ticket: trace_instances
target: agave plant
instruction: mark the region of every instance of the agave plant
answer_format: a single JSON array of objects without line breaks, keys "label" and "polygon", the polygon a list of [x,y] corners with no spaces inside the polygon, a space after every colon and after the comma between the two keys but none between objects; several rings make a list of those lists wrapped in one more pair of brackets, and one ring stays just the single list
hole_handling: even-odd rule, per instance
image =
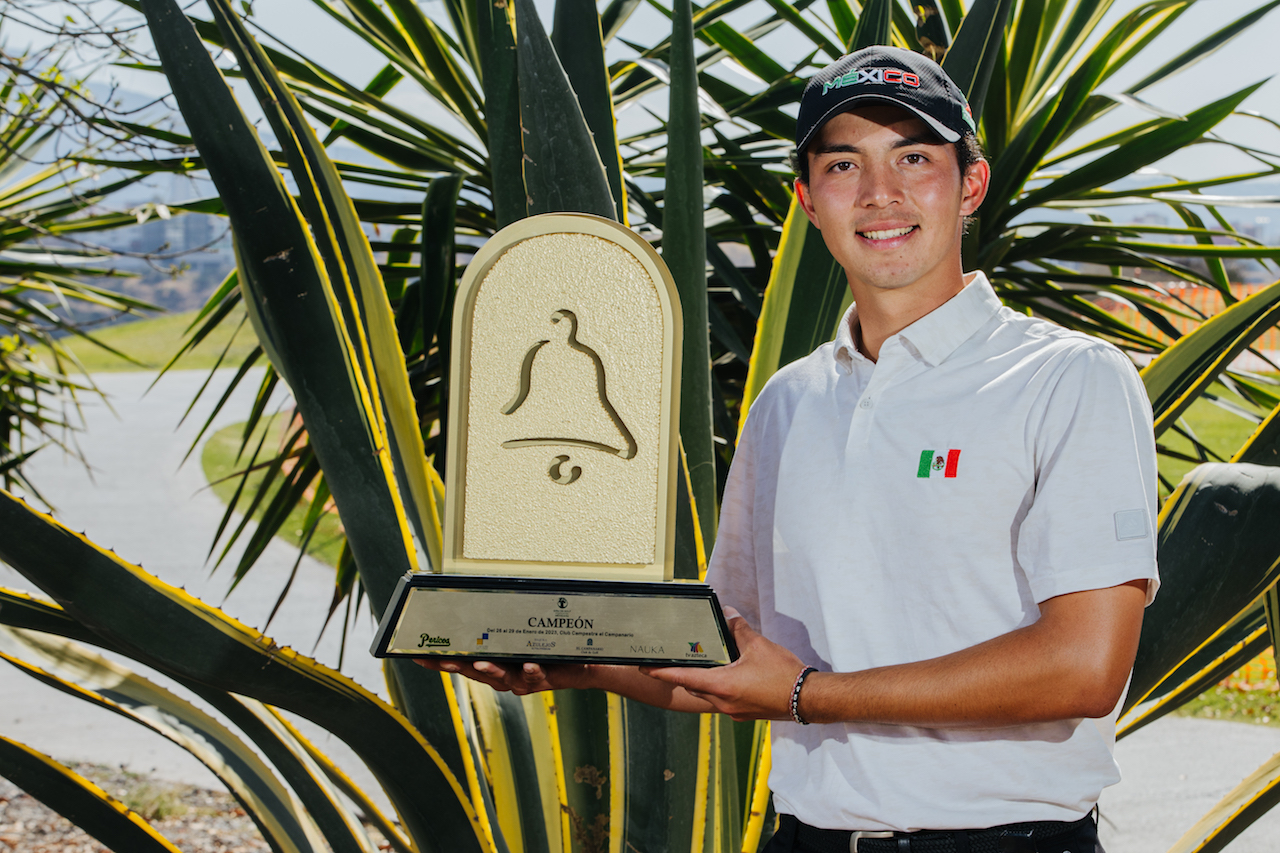
[{"label": "agave plant", "polygon": [[[711,200],[703,213],[711,373],[708,403],[684,407],[712,427],[684,425],[704,547],[713,542],[715,501],[751,398],[777,368],[827,340],[849,297],[841,272],[792,200],[785,167],[794,123],[785,108],[797,101],[807,73],[855,46],[888,42],[938,55],[970,95],[996,179],[966,243],[966,263],[985,270],[1006,302],[1151,356],[1180,335],[1168,317],[1204,318],[1158,286],[1124,272],[1142,267],[1216,287],[1234,305],[1223,261],[1248,258],[1275,269],[1276,250],[1232,230],[1220,210],[1232,197],[1201,190],[1276,174],[1275,156],[1237,144],[1258,166],[1246,173],[1190,182],[1159,174],[1152,164],[1190,143],[1232,146],[1213,131],[1254,89],[1250,86],[1180,117],[1145,104],[1142,93],[1225,45],[1275,7],[1270,2],[1223,26],[1122,92],[1106,93],[1107,81],[1142,58],[1195,0],[1145,3],[1100,33],[1111,0],[976,3],[961,31],[962,3],[872,2],[862,11],[845,0],[829,1],[822,16],[808,3],[769,2],[758,22],[737,31],[725,19],[745,3],[720,0],[693,16],[698,109],[704,130],[701,183]],[[366,85],[350,82],[279,40],[264,52],[329,144],[341,138],[361,147],[387,165],[335,164],[366,227],[391,229],[390,239],[374,240],[408,364],[426,451],[442,473],[449,327],[444,318],[459,266],[479,240],[522,215],[556,207],[563,187],[583,184],[583,170],[604,169],[609,192],[580,207],[607,210],[663,243],[667,198],[689,156],[672,156],[666,121],[633,119],[671,82],[672,38],[627,29],[638,3],[613,0],[599,12],[584,0],[560,0],[549,40],[516,44],[517,34],[541,25],[529,4],[482,6],[450,0],[435,19],[414,2],[315,0],[317,14],[328,15],[387,60]],[[292,507],[323,475],[300,432],[266,463],[264,485],[238,495],[251,512],[270,504],[235,571],[241,578]],[[388,93],[410,85],[451,116],[463,131],[449,132],[394,104]],[[1164,204],[1183,226],[1115,224],[1103,212],[1138,202]],[[190,346],[226,317],[240,293],[231,281],[213,297]],[[1098,307],[1098,293],[1133,306],[1167,336],[1152,336]],[[1228,375],[1232,388],[1269,410],[1280,399],[1264,378]],[[808,46],[787,63],[756,43],[782,29]],[[1105,135],[1094,128],[1122,106],[1154,117]],[[422,193],[422,204],[360,198],[372,186]],[[767,81],[751,92],[724,80],[723,61]],[[545,153],[566,145],[577,154],[553,173],[538,166]],[[226,40],[213,22],[195,21],[202,38],[222,48]],[[511,130],[522,121],[546,127],[523,141]],[[614,117],[624,109],[634,130],[619,138]],[[632,54],[605,67],[607,45]],[[255,407],[246,422],[245,442],[262,413]],[[1202,459],[1208,451],[1175,419]],[[183,159],[167,167],[191,169],[201,162]],[[263,391],[278,379],[269,369]],[[699,368],[685,382],[702,382]]]},{"label": "agave plant", "polygon": [[[937,54],[973,100],[991,156],[1009,184],[984,205],[967,255],[998,283],[1006,299],[1137,348],[1163,349],[1089,303],[1093,290],[1119,294],[1159,315],[1148,284],[1114,275],[1082,276],[1072,263],[1178,268],[1167,256],[1227,257],[1275,257],[1227,229],[1175,228],[1195,244],[1144,244],[1140,232],[1081,216],[1078,229],[1034,219],[1036,209],[1089,209],[1122,196],[1186,206],[1192,184],[1138,191],[1107,188],[1172,145],[1202,138],[1235,104],[1145,124],[1092,149],[1074,143],[1111,102],[1133,102],[1141,90],[1107,101],[1096,88],[1169,25],[1190,2],[1147,3],[1095,42],[1090,36],[1108,2],[976,2],[962,22],[959,2],[915,3],[918,19],[897,2],[827,3],[830,20],[777,1],[757,26],[735,31],[723,17],[742,4],[675,5],[671,34],[607,69],[603,50],[637,4],[619,1],[603,10],[563,0],[548,38],[528,2],[443,5],[447,20],[432,20],[413,2],[316,2],[387,57],[388,66],[361,89],[295,54],[261,48],[225,0],[210,2],[215,21],[190,23],[170,0],[142,2],[200,159],[172,167],[208,169],[237,235],[238,270],[207,308],[196,337],[243,301],[271,366],[264,384],[289,383],[305,426],[286,440],[293,466],[267,513],[291,506],[322,473],[347,526],[348,552],[337,574],[340,594],[357,575],[376,613],[384,606],[397,576],[438,555],[442,402],[450,347],[445,323],[459,262],[476,239],[529,212],[580,209],[651,226],[682,288],[688,345],[682,425],[686,479],[679,511],[678,573],[699,574],[714,534],[716,471],[731,453],[736,421],[769,373],[830,335],[848,289],[816,234],[795,214],[781,164],[792,128],[784,107],[798,97],[805,70],[858,45],[891,42]],[[39,624],[12,623],[117,650],[220,697],[216,705],[256,742],[270,708],[240,712],[217,691],[230,691],[309,716],[364,751],[374,730],[407,755],[432,815],[402,811],[403,843],[429,849],[756,850],[768,833],[767,726],[666,713],[600,693],[501,697],[399,662],[386,669],[397,714],[286,652],[267,653],[275,680],[240,675],[269,641],[164,587],[12,500],[0,502],[11,537],[0,537],[0,554],[63,606],[0,607],[0,621],[45,608]],[[1266,539],[1224,574],[1217,554],[1188,548],[1220,504],[1242,526],[1274,501],[1274,482],[1245,467],[1201,470],[1167,503],[1160,529],[1167,588],[1205,591],[1207,574],[1219,605],[1189,614],[1168,591],[1149,617],[1127,722],[1153,719],[1227,658],[1258,649],[1277,552]],[[1274,287],[1236,304],[1159,355],[1144,372],[1162,431],[1273,321],[1280,292]],[[279,151],[267,152],[231,97],[199,38],[229,50],[269,119]],[[203,637],[229,637],[227,664],[164,648],[146,620],[107,612],[116,603],[135,614],[159,613]],[[478,141],[466,141],[395,108],[383,96],[408,79],[450,110]],[[615,141],[613,113],[670,86],[670,112],[653,131]],[[1243,796],[1256,804],[1232,818],[1221,809],[1207,823],[1221,828],[1181,849],[1215,849],[1268,803],[1273,781],[1265,769]],[[783,26],[805,35],[816,51],[784,68],[755,42]],[[422,205],[352,200],[344,189],[364,183],[424,190]],[[389,169],[332,162],[323,146],[344,137],[391,162]],[[772,82],[756,93],[739,90],[709,72],[725,58]],[[1275,457],[1273,432],[1264,426],[1234,463],[1266,464]],[[1250,15],[1194,48],[1185,59],[1202,56],[1255,19]],[[62,773],[16,748],[10,761],[54,779]],[[300,844],[313,834],[294,809],[293,828],[270,831]],[[286,780],[300,798],[313,797],[314,773]],[[395,227],[390,240],[368,241],[361,223]],[[1055,159],[1070,152],[1086,165],[1055,175]],[[382,780],[400,810],[404,775]],[[1242,376],[1237,384],[1265,402],[1263,382]],[[67,579],[58,569],[71,562],[92,568]],[[299,195],[290,195],[277,164],[288,167]],[[285,739],[280,761],[307,748]],[[704,211],[705,186],[717,191]]]},{"label": "agave plant", "polygon": [[[65,239],[93,231],[136,223],[131,214],[92,212],[112,193],[138,180],[137,176],[103,184],[91,173],[78,173],[75,161],[62,158],[41,166],[41,158],[55,136],[60,106],[47,88],[14,69],[0,84],[0,262],[0,481],[9,489],[17,485],[38,496],[38,487],[23,474],[23,463],[50,443],[73,452],[69,432],[79,426],[74,414],[77,395],[98,393],[92,381],[66,343],[67,335],[87,338],[102,346],[71,313],[73,305],[93,306],[121,314],[158,309],[90,282],[115,273],[91,265],[106,253],[78,247]],[[56,67],[35,78],[53,80],[58,74]]]},{"label": "agave plant", "polygon": [[[397,850],[626,850],[759,850],[767,791],[758,781],[768,768],[767,752],[758,748],[747,779],[756,781],[745,804],[717,752],[733,741],[715,731],[725,723],[702,715],[681,749],[659,712],[603,696],[603,730],[594,729],[591,715],[548,694],[510,698],[456,676],[440,678],[447,720],[428,738],[399,711],[349,680],[167,585],[11,496],[0,492],[0,557],[52,597],[55,603],[0,589],[0,657],[50,686],[144,724],[202,759],[239,799],[274,851],[374,851],[348,798]],[[1158,524],[1165,591],[1147,622],[1132,688],[1136,699],[1146,700],[1172,679],[1172,690],[1185,690],[1183,670],[1215,679],[1235,665],[1217,623],[1244,621],[1243,655],[1257,648],[1268,621],[1251,613],[1261,595],[1268,617],[1273,613],[1280,538],[1272,521],[1280,506],[1280,471],[1246,462],[1198,469],[1168,502]],[[114,849],[177,850],[140,817],[58,763],[0,735],[0,772]],[[1174,851],[1218,851],[1273,803],[1280,773],[1273,758],[1187,833]],[[367,763],[399,816],[395,822],[288,722],[281,709],[307,718],[343,739]],[[84,647],[95,646],[162,672],[215,708],[240,734],[149,679]],[[1275,457],[1280,430],[1271,428],[1253,438],[1246,458]],[[583,734],[605,741],[609,765],[584,764]],[[1178,345],[1208,351],[1230,349],[1198,330]],[[364,464],[370,478],[394,479],[372,458]],[[609,805],[589,820],[580,805],[593,799]],[[396,705],[405,704],[404,681],[390,673]],[[746,806],[747,831],[733,832],[737,808]],[[671,786],[685,774],[693,783],[693,798]],[[1149,703],[1129,730],[1159,714]]]},{"label": "agave plant", "polygon": [[[6,561],[26,574],[113,648],[179,679],[228,715],[251,740],[281,738],[266,709],[221,695],[228,689],[317,719],[358,750],[381,750],[383,765],[414,753],[422,762],[374,770],[401,814],[406,845],[415,849],[464,850],[598,849],[601,843],[651,849],[735,849],[759,839],[766,814],[745,811],[763,789],[758,726],[737,726],[726,720],[666,713],[597,692],[556,694],[526,699],[471,694],[464,684],[400,660],[385,668],[397,713],[289,654],[79,540],[79,560],[95,563],[83,579],[96,589],[51,586],[28,547],[53,557],[66,532],[11,499],[13,542],[1,547]],[[229,3],[211,3],[217,24],[271,124],[299,193],[296,199],[235,101],[195,30],[173,0],[147,0],[142,5],[179,105],[235,231],[239,292],[267,357],[294,393],[315,459],[342,514],[356,571],[375,614],[386,606],[394,582],[408,571],[438,563],[440,478],[428,463],[386,285],[338,173],[299,106]],[[142,623],[140,613],[171,614],[151,623],[151,639],[105,626],[75,603],[100,598],[108,574],[124,571],[136,604],[113,607],[127,622]],[[273,844],[310,850],[318,833],[299,816],[255,801],[244,792],[280,786],[241,780],[232,791],[256,806],[260,826]],[[606,175],[597,157],[595,172],[582,174],[578,185],[543,202],[614,215]],[[196,613],[192,648],[176,655],[146,650],[182,615]],[[257,665],[243,656],[253,649],[280,663],[258,686],[236,682],[231,673]],[[17,771],[66,778],[47,762],[17,749],[9,755]],[[196,720],[187,725],[223,746],[201,748],[226,753],[226,735]],[[690,500],[680,516],[684,542],[697,542]],[[347,844],[351,821],[334,819],[321,835],[337,832]],[[737,771],[739,754],[757,757],[755,774]],[[409,779],[416,779],[411,811],[401,808]],[[691,183],[689,206],[701,208],[701,183]],[[531,49],[555,60],[546,37]],[[696,153],[696,112],[685,123]],[[696,576],[700,567],[692,555],[680,570]],[[687,230],[698,246],[700,214]],[[693,80],[691,60],[674,73]],[[324,707],[347,719],[337,729]],[[554,156],[582,152],[563,143]],[[287,753],[306,752],[285,737]],[[530,73],[556,68],[533,61]],[[592,145],[584,124],[576,138]],[[705,293],[699,267],[695,293]]]}]

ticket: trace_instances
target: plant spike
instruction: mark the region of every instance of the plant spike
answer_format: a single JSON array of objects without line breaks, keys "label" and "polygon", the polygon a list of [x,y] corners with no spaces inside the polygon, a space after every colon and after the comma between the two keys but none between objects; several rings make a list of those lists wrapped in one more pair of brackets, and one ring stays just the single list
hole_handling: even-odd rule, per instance
[{"label": "plant spike", "polygon": [[[701,538],[708,552],[716,534],[716,489],[710,380],[710,360],[706,282],[706,258],[702,180],[701,114],[698,105],[690,0],[676,0],[672,36],[668,153],[666,165],[667,185],[663,215],[663,256],[676,282],[684,317],[683,375],[681,384],[680,437],[688,462],[690,488],[697,511]],[[680,577],[691,577],[689,565],[678,567]]]},{"label": "plant spike", "polygon": [[522,171],[523,144],[521,133],[519,90],[517,75],[514,11],[510,0],[482,0],[476,5],[485,96],[485,110],[494,212],[497,226],[502,227],[524,217],[526,209],[526,195]]},{"label": "plant spike", "polygon": [[616,219],[616,206],[609,189],[607,176],[579,103],[542,25],[532,0],[513,0],[515,8],[520,106],[520,123],[523,133],[523,166],[528,215],[555,212],[581,212]]},{"label": "plant spike", "polygon": [[887,45],[892,43],[892,9],[896,4],[895,0],[869,0],[864,6],[858,18],[856,27],[848,43],[849,52],[876,45]]},{"label": "plant spike", "polygon": [[625,225],[627,221],[627,203],[608,72],[605,64],[604,45],[600,19],[594,0],[556,0],[552,44],[580,105],[599,157],[607,175],[609,189],[615,204],[615,219]]},{"label": "plant spike", "polygon": [[964,93],[969,103],[975,122],[981,119],[988,88],[994,69],[1004,50],[1005,26],[1014,0],[977,0],[966,15],[942,63],[943,67]]}]

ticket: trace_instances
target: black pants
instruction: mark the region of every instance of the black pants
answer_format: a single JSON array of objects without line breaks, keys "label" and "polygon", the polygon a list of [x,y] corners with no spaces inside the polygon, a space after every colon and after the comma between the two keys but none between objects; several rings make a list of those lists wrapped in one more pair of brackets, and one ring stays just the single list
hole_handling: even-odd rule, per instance
[{"label": "black pants", "polygon": [[[1036,853],[1106,853],[1098,839],[1096,824],[1092,820],[1082,821],[1079,828],[1068,834],[1056,835],[1035,845]],[[826,849],[805,844],[796,838],[798,821],[789,815],[782,815],[778,830],[764,849],[763,853],[827,853]],[[876,848],[883,848],[885,840],[881,840]],[[864,847],[871,846],[868,842],[864,842]]]}]

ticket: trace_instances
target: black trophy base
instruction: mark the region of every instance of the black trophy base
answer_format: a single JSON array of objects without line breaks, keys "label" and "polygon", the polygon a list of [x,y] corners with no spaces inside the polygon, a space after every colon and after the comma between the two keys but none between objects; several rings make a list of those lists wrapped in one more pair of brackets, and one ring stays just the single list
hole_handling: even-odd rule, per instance
[{"label": "black trophy base", "polygon": [[589,662],[659,666],[720,666],[739,658],[714,591],[706,584],[683,582],[630,582],[411,573],[401,578],[380,624],[371,651],[376,657],[427,657],[548,662]]}]

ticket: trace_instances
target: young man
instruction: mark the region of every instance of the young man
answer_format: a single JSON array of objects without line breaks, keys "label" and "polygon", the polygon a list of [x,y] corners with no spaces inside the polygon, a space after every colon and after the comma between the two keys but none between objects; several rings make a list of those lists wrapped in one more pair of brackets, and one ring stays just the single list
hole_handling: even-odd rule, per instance
[{"label": "young man", "polygon": [[1115,714],[1133,664],[1144,604],[1155,594],[1155,456],[1149,405],[1132,364],[1111,346],[1004,308],[981,272],[963,274],[960,263],[965,221],[983,201],[991,172],[978,152],[965,98],[935,63],[910,51],[873,47],[845,57],[815,76],[805,90],[797,123],[798,199],[847,275],[855,302],[833,342],[778,372],[754,403],[729,477],[709,579],[725,604],[742,658],[715,670],[591,667],[506,669],[490,663],[433,665],[520,692],[557,687],[600,687],[664,707],[774,720],[771,785],[782,821],[768,851],[1091,853],[1100,850],[1090,813],[1102,787],[1119,780],[1112,751]]}]

